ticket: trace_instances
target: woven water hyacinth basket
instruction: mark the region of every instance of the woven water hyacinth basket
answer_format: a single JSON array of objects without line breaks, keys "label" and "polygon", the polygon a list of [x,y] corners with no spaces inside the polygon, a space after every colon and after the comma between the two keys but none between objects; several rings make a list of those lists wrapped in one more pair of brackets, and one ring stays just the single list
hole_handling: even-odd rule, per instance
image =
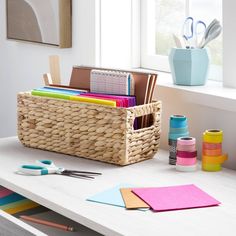
[{"label": "woven water hyacinth basket", "polygon": [[[33,96],[27,92],[18,94],[18,135],[19,139],[25,146],[67,154],[120,165],[125,165],[152,158],[158,150],[160,137],[160,129],[161,103],[157,102],[129,108],[117,108],[93,104],[70,101],[45,97]],[[149,114],[153,114],[153,123],[150,127],[134,130],[133,126],[135,118]]]}]

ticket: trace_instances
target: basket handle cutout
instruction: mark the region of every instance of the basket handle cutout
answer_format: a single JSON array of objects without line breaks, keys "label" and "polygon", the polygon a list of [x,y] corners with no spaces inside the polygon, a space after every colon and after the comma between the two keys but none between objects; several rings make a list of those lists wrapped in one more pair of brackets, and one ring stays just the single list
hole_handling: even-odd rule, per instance
[{"label": "basket handle cutout", "polygon": [[130,121],[130,125],[132,126],[134,131],[155,126],[159,126],[161,113],[161,102],[156,102],[148,104],[147,104],[144,106],[137,106],[133,111],[132,117]]},{"label": "basket handle cutout", "polygon": [[133,129],[135,130],[139,130],[145,128],[147,128],[153,126],[154,122],[154,114],[149,114],[151,115],[140,116],[142,117],[136,117],[133,121]]}]

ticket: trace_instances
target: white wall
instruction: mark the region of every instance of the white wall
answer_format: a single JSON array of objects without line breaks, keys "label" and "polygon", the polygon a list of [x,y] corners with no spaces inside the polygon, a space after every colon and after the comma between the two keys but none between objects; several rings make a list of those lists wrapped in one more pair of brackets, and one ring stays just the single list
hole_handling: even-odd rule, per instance
[{"label": "white wall", "polygon": [[[198,101],[193,101],[196,99],[191,99],[192,94],[183,91],[183,90],[162,86],[157,86],[157,89],[155,91],[155,98],[162,101],[163,106],[162,119],[161,147],[168,150],[168,148],[169,117],[174,114],[180,114],[185,115],[188,119],[188,123],[190,134],[190,136],[195,137],[197,141],[198,158],[201,159],[202,143],[202,133],[207,129],[222,129],[224,134],[223,148],[223,152],[228,153],[230,158],[225,162],[224,166],[236,170],[236,146],[235,131],[236,111],[232,112],[228,110],[226,110],[228,106],[224,107],[219,105],[218,108],[211,106],[207,106],[208,102],[206,99],[205,104],[202,101],[199,105]],[[198,97],[202,95],[197,94]],[[217,99],[214,100],[217,102]]]},{"label": "white wall", "polygon": [[96,46],[95,23],[97,15],[95,13],[95,0],[73,0],[73,21],[73,28],[72,32],[73,36],[72,48],[68,49],[59,49],[59,48],[26,43],[6,40],[6,11],[5,0],[1,0],[0,3],[0,82],[0,137],[12,136],[16,134],[16,94],[21,91],[29,90],[43,85],[42,79],[42,73],[49,72],[48,59],[48,55],[60,55],[63,83],[68,84],[71,72],[72,65],[95,65],[96,51]]}]

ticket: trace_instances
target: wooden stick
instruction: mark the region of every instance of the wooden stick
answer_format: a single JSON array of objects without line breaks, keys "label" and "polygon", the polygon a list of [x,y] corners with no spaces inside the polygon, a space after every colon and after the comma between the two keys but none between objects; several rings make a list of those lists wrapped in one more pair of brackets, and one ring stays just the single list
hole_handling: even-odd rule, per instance
[{"label": "wooden stick", "polygon": [[45,86],[50,86],[48,85],[53,84],[52,79],[50,73],[45,74],[43,75],[43,79]]},{"label": "wooden stick", "polygon": [[72,231],[70,232],[74,231],[74,228],[70,226],[59,224],[52,222],[36,218],[28,216],[23,215],[21,216],[20,217],[20,218],[28,221],[32,221],[31,222],[40,224],[52,227],[63,230],[68,231]]},{"label": "wooden stick", "polygon": [[59,56],[57,55],[51,55],[53,56],[49,56],[49,60],[50,72],[52,79],[52,83],[55,84],[61,84],[60,67],[59,60]]}]

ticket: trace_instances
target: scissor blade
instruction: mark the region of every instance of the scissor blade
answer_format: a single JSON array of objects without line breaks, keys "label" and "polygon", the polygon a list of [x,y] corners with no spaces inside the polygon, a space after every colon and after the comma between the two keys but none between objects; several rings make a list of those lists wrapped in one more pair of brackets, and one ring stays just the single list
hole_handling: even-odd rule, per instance
[{"label": "scissor blade", "polygon": [[82,174],[97,175],[102,175],[102,173],[94,172],[84,171],[70,170],[64,170],[63,173],[67,173]]},{"label": "scissor blade", "polygon": [[65,175],[66,176],[78,178],[85,179],[91,179],[89,180],[94,179],[94,177],[85,175],[74,174],[70,173],[61,173],[61,175]]}]

